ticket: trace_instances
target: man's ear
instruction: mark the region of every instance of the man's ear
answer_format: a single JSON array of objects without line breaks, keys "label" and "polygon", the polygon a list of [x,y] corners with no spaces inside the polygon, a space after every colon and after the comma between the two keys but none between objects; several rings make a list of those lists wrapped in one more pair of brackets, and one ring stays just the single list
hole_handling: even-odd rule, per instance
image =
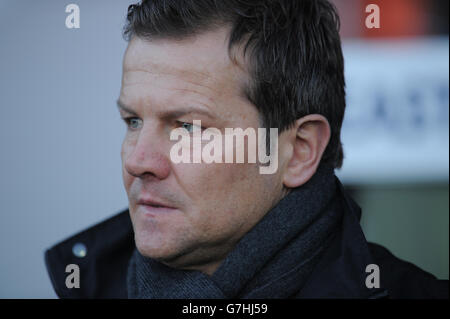
[{"label": "man's ear", "polygon": [[288,154],[287,165],[283,177],[283,184],[289,188],[296,188],[306,183],[315,173],[330,139],[331,131],[329,123],[324,116],[317,114],[312,114],[301,118],[296,121],[292,129],[293,133],[288,142],[292,151]]}]

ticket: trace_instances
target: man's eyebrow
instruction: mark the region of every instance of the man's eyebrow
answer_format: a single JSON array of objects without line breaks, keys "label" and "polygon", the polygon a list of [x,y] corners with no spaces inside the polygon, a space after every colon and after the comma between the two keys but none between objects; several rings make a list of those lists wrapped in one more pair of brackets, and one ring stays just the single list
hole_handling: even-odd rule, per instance
[{"label": "man's eyebrow", "polygon": [[[159,117],[166,119],[173,119],[184,116],[184,115],[195,114],[203,115],[211,119],[216,119],[217,117],[213,115],[206,109],[202,107],[198,108],[200,107],[190,106],[192,107],[182,109],[170,110],[159,112],[158,113]],[[134,116],[138,116],[138,114],[130,108],[122,103],[120,100],[117,100],[117,105],[119,109]]]},{"label": "man's eyebrow", "polygon": [[209,112],[201,108],[197,108],[194,107],[190,108],[174,110],[171,110],[160,112],[159,115],[161,118],[168,119],[175,119],[184,116],[184,115],[195,114],[203,115],[211,119],[216,119],[216,117],[214,116]]},{"label": "man's eyebrow", "polygon": [[117,100],[116,104],[119,109],[120,110],[125,111],[127,113],[131,114],[135,116],[137,116],[136,112],[132,110],[121,102],[120,100]]}]

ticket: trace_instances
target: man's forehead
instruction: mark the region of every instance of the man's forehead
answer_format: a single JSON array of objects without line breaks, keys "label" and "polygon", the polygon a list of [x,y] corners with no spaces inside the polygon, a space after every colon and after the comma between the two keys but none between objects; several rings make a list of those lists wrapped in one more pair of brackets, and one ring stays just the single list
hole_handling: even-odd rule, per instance
[{"label": "man's forehead", "polygon": [[198,82],[204,82],[210,80],[214,77],[214,73],[210,72],[207,70],[197,68],[187,65],[185,67],[171,64],[166,62],[156,63],[149,60],[145,60],[137,63],[132,63],[128,65],[124,65],[124,72],[140,73],[141,72],[145,74],[157,76],[160,75],[165,75],[179,77],[187,77]]},{"label": "man's forehead", "polygon": [[161,74],[173,75],[182,77],[187,76],[202,82],[210,80],[214,78],[234,76],[236,66],[229,57],[227,48],[226,37],[223,31],[216,31],[202,34],[181,40],[166,39],[146,40],[136,37],[131,40],[127,49],[124,61],[124,72],[130,72],[137,71]]}]

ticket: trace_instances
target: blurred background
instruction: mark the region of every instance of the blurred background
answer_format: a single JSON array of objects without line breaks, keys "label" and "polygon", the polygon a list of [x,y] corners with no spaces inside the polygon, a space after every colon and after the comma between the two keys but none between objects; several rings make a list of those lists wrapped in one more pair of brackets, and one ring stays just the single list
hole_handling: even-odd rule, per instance
[{"label": "blurred background", "polygon": [[[449,44],[448,0],[334,0],[341,17],[341,31],[346,67],[347,95],[347,107],[342,134],[345,156],[343,170],[336,172],[363,210],[361,222],[366,238],[370,241],[382,244],[398,257],[411,262],[441,279],[448,279],[449,263]],[[366,13],[366,7],[371,4],[377,4],[380,14],[380,28],[366,28],[366,19],[372,12]]]},{"label": "blurred background", "polygon": [[[0,298],[55,298],[45,267],[43,255],[45,249],[73,234],[116,213],[128,205],[121,178],[120,147],[125,128],[121,122],[115,104],[120,89],[122,56],[126,46],[121,33],[130,0],[28,1],[0,0],[0,148],[0,249],[3,253],[0,259]],[[341,16],[343,47],[346,61],[347,107],[342,136],[346,156],[343,168],[336,173],[363,209],[362,224],[367,240],[383,244],[399,257],[412,262],[441,279],[448,279],[449,257],[449,79],[448,0],[334,0]],[[80,7],[80,29],[67,29],[65,8],[71,2]],[[368,4],[377,4],[380,9],[380,29],[367,29],[365,21],[368,14],[365,10]]]}]

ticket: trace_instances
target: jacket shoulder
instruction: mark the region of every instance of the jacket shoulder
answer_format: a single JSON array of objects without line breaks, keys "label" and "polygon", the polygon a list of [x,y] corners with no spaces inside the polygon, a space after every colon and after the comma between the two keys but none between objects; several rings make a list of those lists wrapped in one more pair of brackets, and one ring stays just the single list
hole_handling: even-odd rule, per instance
[{"label": "jacket shoulder", "polygon": [[[74,235],[46,250],[45,255],[45,261],[48,273],[56,293],[61,298],[126,298],[126,274],[128,261],[134,248],[134,234],[127,209]],[[66,283],[66,277],[70,274],[65,272],[66,268],[70,263],[79,266],[80,288],[67,288]],[[79,251],[73,251],[77,246]]]},{"label": "jacket shoulder", "polygon": [[390,298],[420,299],[425,298],[448,298],[448,280],[439,280],[434,276],[411,263],[396,257],[386,248],[378,244],[372,243],[368,243],[370,251],[380,269],[380,283],[382,287],[387,287]]}]

